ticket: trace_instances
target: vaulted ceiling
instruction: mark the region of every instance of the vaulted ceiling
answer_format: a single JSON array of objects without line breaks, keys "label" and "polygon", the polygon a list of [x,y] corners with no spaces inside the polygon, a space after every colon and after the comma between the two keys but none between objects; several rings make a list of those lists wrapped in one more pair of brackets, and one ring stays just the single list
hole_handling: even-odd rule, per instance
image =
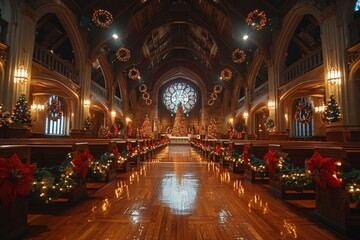
[{"label": "vaulted ceiling", "polygon": [[[233,76],[245,75],[247,70],[247,63],[251,62],[253,54],[257,51],[269,56],[272,43],[272,32],[280,27],[281,19],[284,15],[296,2],[292,0],[254,0],[248,1],[228,0],[91,0],[62,0],[78,17],[80,25],[86,33],[90,51],[89,55],[95,60],[98,53],[105,53],[110,63],[112,63],[116,74],[123,74],[123,78],[127,79],[127,71],[133,67],[139,68],[143,82],[149,82],[150,87],[162,72],[166,72],[168,68],[178,65],[193,68],[194,72],[201,72],[204,83],[210,87],[219,80],[220,71],[225,67],[229,67],[237,73]],[[58,24],[56,19],[49,17],[38,23],[37,34],[37,42],[65,58],[73,58],[66,35],[61,25]],[[314,44],[319,44],[308,37],[314,35],[313,19],[306,19],[303,27],[296,34],[292,43],[301,46],[302,51],[313,48]],[[101,29],[90,20],[95,9],[105,9],[113,15],[114,20],[109,29]],[[247,25],[245,20],[248,14],[256,9],[266,12],[267,22],[266,27],[258,31]],[[131,52],[131,59],[126,62],[120,62],[116,60],[115,52],[120,47],[127,47]],[[248,54],[243,64],[234,64],[231,57],[232,52],[238,48],[242,49]],[[130,89],[136,86],[141,82],[128,80]],[[241,40],[244,33],[249,35],[248,41]],[[116,32],[120,38],[116,40],[111,37]],[[226,83],[228,87],[232,88],[232,83]]]}]

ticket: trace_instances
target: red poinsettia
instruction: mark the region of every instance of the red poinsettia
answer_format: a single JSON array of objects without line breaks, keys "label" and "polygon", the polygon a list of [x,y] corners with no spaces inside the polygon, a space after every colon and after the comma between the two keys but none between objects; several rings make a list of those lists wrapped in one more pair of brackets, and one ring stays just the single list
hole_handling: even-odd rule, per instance
[{"label": "red poinsettia", "polygon": [[341,182],[336,176],[336,170],[335,172],[336,167],[333,158],[329,158],[323,157],[317,152],[315,152],[313,156],[307,161],[308,168],[313,175],[316,182],[321,188],[326,189],[328,185],[329,186],[333,188],[338,188],[341,186]]},{"label": "red poinsettia", "polygon": [[121,155],[119,152],[117,147],[115,146],[112,151],[112,154],[116,157],[114,158],[119,159]]},{"label": "red poinsettia", "polygon": [[216,154],[220,155],[222,152],[222,148],[220,144],[216,144],[214,147],[214,150]]},{"label": "red poinsettia", "polygon": [[22,195],[29,195],[29,185],[34,179],[33,175],[36,169],[35,165],[24,165],[15,153],[12,157],[8,158],[0,158],[0,198],[5,205],[15,200],[17,194]]},{"label": "red poinsettia", "polygon": [[279,159],[277,157],[277,152],[270,149],[267,151],[269,152],[264,155],[264,158],[268,171],[271,175],[275,175],[276,173],[277,163],[278,165]]},{"label": "red poinsettia", "polygon": [[88,168],[93,160],[93,156],[90,154],[88,149],[86,149],[81,152],[78,152],[77,155],[72,161],[74,168],[75,173],[76,173],[80,176],[81,176],[85,181],[88,170]]},{"label": "red poinsettia", "polygon": [[130,144],[132,143],[128,143],[128,147],[127,147],[130,153],[130,157],[134,152],[135,150],[134,147]]}]

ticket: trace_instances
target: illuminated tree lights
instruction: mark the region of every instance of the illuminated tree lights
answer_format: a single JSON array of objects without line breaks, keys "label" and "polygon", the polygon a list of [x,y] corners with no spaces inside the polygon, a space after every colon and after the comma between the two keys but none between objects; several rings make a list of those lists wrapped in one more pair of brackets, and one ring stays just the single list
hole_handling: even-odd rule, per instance
[{"label": "illuminated tree lights", "polygon": [[12,120],[16,123],[22,123],[31,124],[31,115],[28,107],[28,103],[25,94],[21,94],[13,110]]},{"label": "illuminated tree lights", "polygon": [[328,98],[327,106],[324,112],[323,119],[324,122],[328,124],[334,123],[338,122],[342,120],[340,109],[340,107],[337,102],[334,94],[331,94],[329,100]]}]

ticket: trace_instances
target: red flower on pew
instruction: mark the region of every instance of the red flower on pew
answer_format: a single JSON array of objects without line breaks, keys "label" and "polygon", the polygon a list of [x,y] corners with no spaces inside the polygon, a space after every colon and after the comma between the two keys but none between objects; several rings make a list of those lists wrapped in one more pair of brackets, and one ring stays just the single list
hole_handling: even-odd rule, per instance
[{"label": "red flower on pew", "polygon": [[277,152],[270,149],[268,151],[264,156],[265,163],[269,173],[274,176],[276,173],[277,163],[278,165],[279,159],[277,157]]},{"label": "red flower on pew", "polygon": [[76,157],[72,160],[72,165],[73,163],[75,173],[82,177],[81,178],[85,180],[87,175],[88,169],[90,165],[93,160],[93,156],[90,154],[88,149],[84,149],[82,152],[78,152]]},{"label": "red flower on pew", "polygon": [[121,155],[120,152],[119,152],[117,147],[115,146],[112,151],[112,154],[116,157],[114,158],[119,159]]},{"label": "red flower on pew", "polygon": [[132,143],[128,143],[128,146],[127,147],[130,153],[130,157],[134,152],[135,150],[134,147],[130,144]]},{"label": "red flower on pew", "polygon": [[33,175],[36,169],[36,165],[31,165],[23,164],[16,154],[15,154],[9,158],[0,158],[0,198],[5,205],[15,200],[17,194],[22,195],[29,195],[29,185],[34,179]]},{"label": "red flower on pew", "polygon": [[309,170],[313,175],[316,182],[321,188],[326,189],[327,187],[328,186],[333,188],[337,188],[341,187],[341,182],[336,176],[336,167],[333,158],[325,158],[321,156],[322,155],[317,152],[315,152],[313,156],[307,161],[308,168]]},{"label": "red flower on pew", "polygon": [[220,155],[222,152],[222,148],[220,144],[216,144],[214,147],[214,150],[216,154]]}]

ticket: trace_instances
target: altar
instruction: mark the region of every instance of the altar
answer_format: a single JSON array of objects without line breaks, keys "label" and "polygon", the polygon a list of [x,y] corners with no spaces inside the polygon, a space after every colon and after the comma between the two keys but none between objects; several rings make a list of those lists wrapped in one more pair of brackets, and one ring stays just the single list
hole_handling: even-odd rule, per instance
[{"label": "altar", "polygon": [[170,144],[190,144],[190,137],[188,136],[174,136],[168,135],[170,142]]}]

